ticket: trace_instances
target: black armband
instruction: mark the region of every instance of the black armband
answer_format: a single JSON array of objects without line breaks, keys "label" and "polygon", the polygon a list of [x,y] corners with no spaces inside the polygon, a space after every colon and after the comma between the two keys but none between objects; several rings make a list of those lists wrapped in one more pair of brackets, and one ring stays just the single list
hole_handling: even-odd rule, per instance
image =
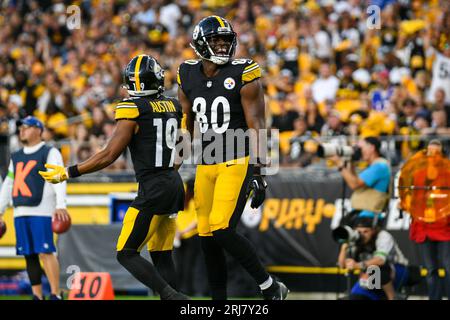
[{"label": "black armband", "polygon": [[79,173],[77,165],[73,165],[68,168],[68,172],[69,178],[75,178],[81,176],[80,171]]}]

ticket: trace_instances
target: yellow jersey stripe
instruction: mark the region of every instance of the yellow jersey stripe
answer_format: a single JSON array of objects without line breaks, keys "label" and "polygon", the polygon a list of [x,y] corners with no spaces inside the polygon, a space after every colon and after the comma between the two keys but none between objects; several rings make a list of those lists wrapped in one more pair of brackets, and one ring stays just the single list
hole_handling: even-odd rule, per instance
[{"label": "yellow jersey stripe", "polygon": [[117,106],[115,107],[120,108],[136,108],[138,107],[134,104],[117,104]]},{"label": "yellow jersey stripe", "polygon": [[139,214],[139,210],[133,207],[129,207],[125,215],[122,228],[117,244],[117,251],[121,251],[124,247],[134,227],[135,222],[138,214]]},{"label": "yellow jersey stripe", "polygon": [[244,70],[246,70],[252,68],[256,66],[258,66],[258,62],[257,64],[256,62],[252,64],[245,67]]},{"label": "yellow jersey stripe", "polygon": [[256,79],[261,77],[261,70],[260,68],[256,68],[255,70],[248,72],[242,74],[242,82],[245,83],[250,82]]},{"label": "yellow jersey stripe", "polygon": [[137,109],[137,107],[129,106],[117,106],[116,109]]},{"label": "yellow jersey stripe", "polygon": [[138,117],[139,115],[139,110],[138,108],[130,107],[123,107],[121,108],[116,108],[115,115],[115,120],[124,119],[134,119]]},{"label": "yellow jersey stripe", "polygon": [[218,21],[219,22],[221,27],[225,27],[225,25],[221,18],[217,16],[214,16]]},{"label": "yellow jersey stripe", "polygon": [[258,65],[254,66],[254,67],[243,71],[243,74],[249,72],[251,72],[252,71],[260,68],[259,65]]},{"label": "yellow jersey stripe", "polygon": [[139,72],[142,59],[144,55],[139,55],[135,66],[135,70],[134,73],[135,77],[136,91],[140,91],[140,83]]},{"label": "yellow jersey stripe", "polygon": [[181,85],[181,81],[180,76],[178,71],[177,73],[177,81],[178,85],[182,86]]},{"label": "yellow jersey stripe", "polygon": [[135,105],[135,103],[133,102],[119,102],[118,105]]}]

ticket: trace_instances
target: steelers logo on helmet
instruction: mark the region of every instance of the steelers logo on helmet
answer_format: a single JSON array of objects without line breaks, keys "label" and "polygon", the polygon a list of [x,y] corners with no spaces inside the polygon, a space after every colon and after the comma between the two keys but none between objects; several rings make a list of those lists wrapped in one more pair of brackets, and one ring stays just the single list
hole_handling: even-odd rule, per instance
[{"label": "steelers logo on helmet", "polygon": [[224,80],[224,87],[229,90],[233,89],[235,86],[235,82],[233,78],[229,77]]},{"label": "steelers logo on helmet", "polygon": [[154,67],[154,69],[155,75],[157,79],[162,80],[160,79],[164,80],[164,69],[162,69],[160,65],[157,62]]},{"label": "steelers logo on helmet", "polygon": [[199,57],[212,62],[216,64],[221,65],[228,63],[232,58],[235,52],[237,41],[236,33],[234,32],[230,23],[224,18],[217,16],[210,16],[201,20],[194,29],[191,46]]},{"label": "steelers logo on helmet", "polygon": [[155,58],[148,55],[143,54],[133,57],[124,70],[124,86],[127,90],[130,96],[141,96],[160,95],[164,90],[164,70]]}]

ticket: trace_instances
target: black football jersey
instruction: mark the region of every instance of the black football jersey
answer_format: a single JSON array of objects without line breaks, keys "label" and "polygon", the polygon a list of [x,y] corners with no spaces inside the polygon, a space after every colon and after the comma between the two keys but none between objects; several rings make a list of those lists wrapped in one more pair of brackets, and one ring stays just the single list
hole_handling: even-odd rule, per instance
[{"label": "black football jersey", "polygon": [[221,144],[221,148],[214,149],[216,157],[213,163],[202,161],[203,164],[214,164],[249,155],[248,136],[243,144],[239,139],[229,139],[239,128],[245,132],[248,129],[241,101],[240,91],[243,86],[261,77],[261,69],[257,63],[249,59],[235,59],[220,67],[217,76],[209,78],[203,73],[201,60],[188,60],[181,64],[178,70],[177,81],[186,96],[190,100],[197,124],[201,135],[203,156],[211,151],[211,143],[216,142]]},{"label": "black football jersey", "polygon": [[138,129],[128,146],[129,147],[137,181],[141,181],[146,175],[170,168],[174,166],[177,131],[181,127],[182,113],[182,109],[177,99],[160,96],[154,99],[147,97],[133,97],[125,99],[116,106],[115,115],[115,120],[126,119],[137,121]]}]

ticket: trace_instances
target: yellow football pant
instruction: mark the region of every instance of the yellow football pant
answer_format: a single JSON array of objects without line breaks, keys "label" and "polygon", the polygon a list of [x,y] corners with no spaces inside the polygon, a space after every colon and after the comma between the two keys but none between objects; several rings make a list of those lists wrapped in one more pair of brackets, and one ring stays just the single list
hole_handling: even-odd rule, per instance
[{"label": "yellow football pant", "polygon": [[236,226],[239,220],[246,203],[246,191],[248,182],[251,175],[252,168],[249,164],[249,157],[247,157],[213,165],[198,165],[197,168],[194,189],[194,200],[196,208],[198,224],[198,231],[200,236],[211,236],[214,231]]},{"label": "yellow football pant", "polygon": [[164,251],[173,249],[173,243],[176,230],[176,218],[170,218],[168,214],[164,215],[150,215],[133,207],[129,207],[123,220],[123,224],[117,245],[117,251],[120,251],[124,249],[133,249],[139,252],[146,243],[149,251]]}]

